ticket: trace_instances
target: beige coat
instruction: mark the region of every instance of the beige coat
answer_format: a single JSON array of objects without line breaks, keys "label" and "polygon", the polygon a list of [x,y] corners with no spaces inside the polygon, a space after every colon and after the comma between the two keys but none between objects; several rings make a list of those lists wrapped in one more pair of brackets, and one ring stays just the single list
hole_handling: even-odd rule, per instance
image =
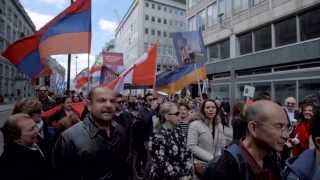
[{"label": "beige coat", "polygon": [[[229,143],[231,142],[232,138],[232,131],[231,129],[227,127],[223,127],[222,123],[218,120],[215,126],[215,136],[213,140],[212,135],[212,128],[209,127],[209,123],[207,121],[203,120],[194,120],[196,121],[191,122],[189,126],[187,142],[188,147],[190,148],[193,154],[195,160],[199,160],[203,162],[208,162],[214,158],[220,156],[224,147]],[[200,116],[202,118],[200,119],[204,119],[204,118]]]}]

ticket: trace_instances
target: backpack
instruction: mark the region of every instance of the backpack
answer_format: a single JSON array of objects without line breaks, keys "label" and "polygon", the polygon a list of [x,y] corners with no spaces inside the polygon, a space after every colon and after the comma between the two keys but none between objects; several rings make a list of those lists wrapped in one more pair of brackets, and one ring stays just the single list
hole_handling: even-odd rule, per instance
[{"label": "backpack", "polygon": [[[249,174],[246,161],[245,160],[242,156],[241,150],[238,144],[232,144],[224,149],[224,153],[229,153],[233,158],[236,162],[238,166],[239,172],[240,172],[242,176],[241,177],[245,176],[245,180],[249,180]],[[219,160],[214,159],[209,162],[205,172],[204,179],[204,180],[208,179],[208,180],[213,178],[212,176],[211,178],[210,172],[214,171],[216,168],[217,163]]]}]

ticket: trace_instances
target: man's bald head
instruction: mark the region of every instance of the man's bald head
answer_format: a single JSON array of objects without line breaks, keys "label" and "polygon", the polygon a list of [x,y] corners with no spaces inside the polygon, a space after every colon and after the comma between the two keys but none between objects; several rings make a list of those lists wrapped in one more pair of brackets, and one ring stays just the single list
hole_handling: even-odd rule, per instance
[{"label": "man's bald head", "polygon": [[252,104],[246,107],[245,114],[245,120],[246,120],[248,124],[250,121],[254,121],[259,122],[264,121],[268,115],[276,113],[284,114],[285,116],[285,113],[281,106],[271,101],[267,100],[258,100],[260,101],[256,101]]},{"label": "man's bald head", "polygon": [[262,150],[262,148],[265,152],[269,152],[274,151],[281,152],[287,139],[289,135],[288,119],[286,114],[283,108],[277,104],[271,101],[267,100],[259,100],[248,106],[245,112],[245,118],[247,125],[247,130],[246,139],[249,140]]}]

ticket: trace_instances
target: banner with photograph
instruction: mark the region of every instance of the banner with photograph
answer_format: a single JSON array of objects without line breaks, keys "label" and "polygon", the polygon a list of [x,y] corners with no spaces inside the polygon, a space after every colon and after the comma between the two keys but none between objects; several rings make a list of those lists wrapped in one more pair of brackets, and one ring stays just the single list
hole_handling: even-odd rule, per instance
[{"label": "banner with photograph", "polygon": [[181,66],[187,64],[192,64],[196,63],[199,64],[203,63],[207,61],[207,55],[203,40],[202,35],[200,31],[192,31],[190,32],[179,32],[171,33],[171,38],[173,39],[173,43],[174,45],[178,63]]}]

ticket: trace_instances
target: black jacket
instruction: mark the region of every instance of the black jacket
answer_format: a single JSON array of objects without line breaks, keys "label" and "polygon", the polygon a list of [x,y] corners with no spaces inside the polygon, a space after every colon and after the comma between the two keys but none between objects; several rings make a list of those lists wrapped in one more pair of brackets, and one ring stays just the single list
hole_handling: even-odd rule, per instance
[{"label": "black jacket", "polygon": [[64,132],[62,134],[57,141],[53,151],[53,163],[54,171],[57,175],[56,179],[63,180],[68,180],[72,179],[79,180],[123,180],[127,179],[126,160],[128,151],[127,139],[124,128],[114,121],[112,123],[110,139],[108,138],[105,132],[97,128],[90,115],[85,117],[84,121],[80,122]]},{"label": "black jacket", "polygon": [[49,179],[49,168],[42,154],[39,150],[32,150],[24,146],[16,144],[9,144],[4,147],[4,152],[0,159],[0,179],[3,180],[40,180]]}]

